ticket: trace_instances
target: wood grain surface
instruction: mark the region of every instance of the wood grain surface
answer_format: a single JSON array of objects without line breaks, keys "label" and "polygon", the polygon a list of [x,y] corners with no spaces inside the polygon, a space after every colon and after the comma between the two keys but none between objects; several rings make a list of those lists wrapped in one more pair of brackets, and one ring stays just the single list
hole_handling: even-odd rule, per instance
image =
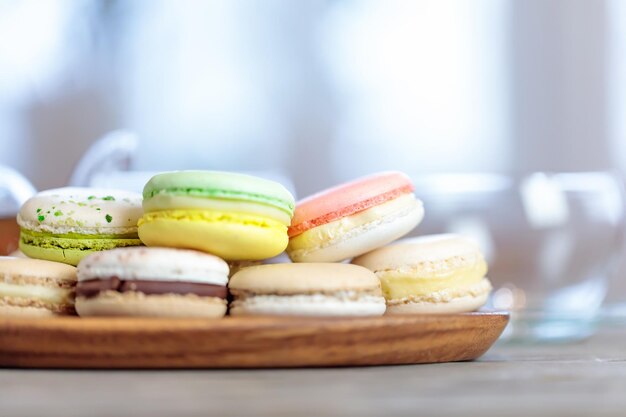
[{"label": "wood grain surface", "polygon": [[19,232],[20,232],[19,227],[14,216],[10,218],[0,218],[0,256],[7,255],[14,251],[18,248]]},{"label": "wood grain surface", "polygon": [[476,361],[423,365],[333,368],[224,370],[117,370],[111,371],[0,369],[0,417],[205,417],[209,416],[230,417],[421,417],[514,417],[624,417],[626,408],[624,385],[626,374],[626,320],[620,324],[607,322],[592,338],[572,343],[516,343],[500,341]]},{"label": "wood grain surface", "polygon": [[0,366],[34,368],[259,368],[413,364],[472,360],[481,356],[496,341],[508,322],[508,314],[497,312],[451,315],[390,316],[367,318],[282,318],[273,317],[237,318],[230,317],[216,320],[194,319],[84,318],[68,317],[44,319],[12,318],[0,318]]}]

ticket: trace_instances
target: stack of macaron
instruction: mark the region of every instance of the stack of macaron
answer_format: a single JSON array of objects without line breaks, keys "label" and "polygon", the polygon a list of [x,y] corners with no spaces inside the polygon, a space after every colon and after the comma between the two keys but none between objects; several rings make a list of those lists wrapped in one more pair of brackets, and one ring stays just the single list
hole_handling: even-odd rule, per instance
[{"label": "stack of macaron", "polygon": [[290,239],[287,251],[293,262],[339,262],[351,259],[351,264],[367,268],[376,275],[380,282],[386,303],[386,314],[421,313],[456,313],[473,311],[484,305],[491,290],[491,285],[486,277],[487,267],[479,246],[468,238],[451,234],[420,237],[395,241],[410,232],[420,223],[424,215],[423,205],[413,194],[414,189],[409,177],[397,171],[377,174],[337,186],[307,198],[299,202],[289,231]]},{"label": "stack of macaron", "polygon": [[[277,182],[241,174],[211,171],[180,171],[157,174],[146,184],[142,195],[117,190],[65,188],[41,192],[23,204],[18,217],[21,251],[30,259],[0,258],[0,313],[32,315],[77,313],[81,316],[207,317],[266,315],[299,316],[374,316],[393,313],[445,313],[473,311],[484,304],[491,288],[486,276],[486,264],[477,245],[469,239],[452,235],[430,236],[397,241],[419,225],[425,213],[408,177],[398,172],[381,173],[346,183],[306,198],[297,204],[288,190]],[[285,250],[292,262],[274,263]]]}]

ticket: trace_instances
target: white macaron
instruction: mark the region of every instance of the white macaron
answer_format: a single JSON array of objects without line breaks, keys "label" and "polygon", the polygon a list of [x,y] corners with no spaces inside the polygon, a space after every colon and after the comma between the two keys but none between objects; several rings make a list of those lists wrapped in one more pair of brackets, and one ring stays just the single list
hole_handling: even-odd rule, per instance
[{"label": "white macaron", "polygon": [[297,264],[275,264],[246,267],[238,272],[230,279],[229,288],[233,298],[230,308],[230,315],[285,315],[308,316],[381,316],[385,310],[385,301],[381,291],[380,282],[374,274],[365,268],[347,264],[329,263],[299,263]]}]

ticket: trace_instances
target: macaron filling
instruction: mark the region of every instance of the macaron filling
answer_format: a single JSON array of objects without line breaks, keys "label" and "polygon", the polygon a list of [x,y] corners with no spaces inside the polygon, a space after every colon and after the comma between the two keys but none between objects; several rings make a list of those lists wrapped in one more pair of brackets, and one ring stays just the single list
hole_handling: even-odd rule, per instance
[{"label": "macaron filling", "polygon": [[232,291],[234,299],[230,306],[231,314],[238,315],[247,314],[310,315],[321,316],[344,315],[381,315],[386,309],[385,301],[378,290],[363,290],[359,291],[347,290],[331,292],[325,291],[307,293],[289,294],[272,293],[268,294],[258,294],[251,291],[240,290]]},{"label": "macaron filling", "polygon": [[240,301],[255,297],[268,296],[278,296],[282,297],[297,296],[318,296],[333,297],[337,299],[353,301],[363,296],[374,296],[381,299],[380,292],[378,288],[363,289],[358,291],[354,290],[322,291],[310,291],[303,293],[304,292],[287,291],[265,292],[261,293],[253,290],[233,289],[231,287],[231,293],[234,297],[234,301]]},{"label": "macaron filling", "polygon": [[388,299],[387,304],[389,307],[414,303],[427,304],[443,304],[455,302],[465,298],[487,297],[492,289],[490,281],[486,278],[483,278],[477,282],[456,287],[452,287],[429,292],[417,292],[412,294],[408,294],[401,298]]},{"label": "macaron filling", "polygon": [[117,247],[134,246],[142,245],[137,233],[133,233],[124,235],[114,235],[110,234],[98,235],[69,233],[67,234],[52,234],[23,229],[21,229],[20,238],[21,245],[34,246],[40,248],[69,249],[91,251],[112,249]]},{"label": "macaron filling", "polygon": [[436,292],[457,288],[462,288],[469,287],[479,282],[484,279],[487,269],[486,264],[483,260],[473,265],[464,267],[449,271],[443,271],[436,273],[411,275],[394,272],[379,272],[377,275],[381,281],[383,293],[387,299],[400,299],[411,296],[421,296]]},{"label": "macaron filling", "polygon": [[410,184],[404,186],[356,203],[335,211],[331,212],[310,220],[306,220],[299,223],[294,224],[289,228],[288,232],[289,238],[294,237],[308,230],[351,215],[355,214],[397,198],[404,195],[413,193],[414,187]]},{"label": "macaron filling", "polygon": [[53,311],[64,312],[73,312],[74,298],[74,283],[69,283],[61,285],[49,286],[31,284],[27,285],[3,282],[0,282],[0,298],[4,299],[13,298],[14,302],[8,304],[13,304],[26,307],[30,306],[43,307]]},{"label": "macaron filling", "polygon": [[165,210],[147,213],[139,220],[138,225],[143,226],[144,224],[154,222],[162,219],[167,220],[198,221],[212,223],[224,222],[245,225],[249,225],[266,228],[278,228],[282,230],[286,229],[285,225],[269,218],[248,214],[241,213],[223,212],[204,210]]},{"label": "macaron filling", "polygon": [[187,294],[193,294],[203,297],[213,297],[222,299],[226,299],[228,294],[227,288],[224,286],[193,282],[189,282],[153,280],[122,280],[117,277],[113,277],[106,279],[95,279],[79,281],[76,288],[76,295],[87,298],[92,298],[98,296],[101,292],[112,291],[121,293],[132,292],[140,292],[147,295],[174,294],[186,295]]}]

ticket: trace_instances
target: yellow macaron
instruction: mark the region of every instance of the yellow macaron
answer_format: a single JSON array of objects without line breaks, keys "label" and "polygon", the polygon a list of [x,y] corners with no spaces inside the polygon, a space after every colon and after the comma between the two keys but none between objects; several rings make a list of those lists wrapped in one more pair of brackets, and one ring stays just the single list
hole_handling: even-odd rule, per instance
[{"label": "yellow macaron", "polygon": [[478,245],[473,240],[457,235],[448,234],[427,236],[403,240],[353,259],[352,263],[373,270],[381,281],[383,292],[387,301],[387,313],[452,313],[473,311],[484,305],[491,290],[491,284],[485,276],[487,272],[487,265]]},{"label": "yellow macaron", "polygon": [[196,249],[213,254],[227,260],[258,260],[276,256],[286,248],[288,241],[287,229],[290,224],[295,204],[293,197],[283,186],[273,181],[236,173],[209,171],[179,171],[159,174],[147,183],[144,189],[144,215],[139,221],[139,237],[146,246],[160,246]]}]

